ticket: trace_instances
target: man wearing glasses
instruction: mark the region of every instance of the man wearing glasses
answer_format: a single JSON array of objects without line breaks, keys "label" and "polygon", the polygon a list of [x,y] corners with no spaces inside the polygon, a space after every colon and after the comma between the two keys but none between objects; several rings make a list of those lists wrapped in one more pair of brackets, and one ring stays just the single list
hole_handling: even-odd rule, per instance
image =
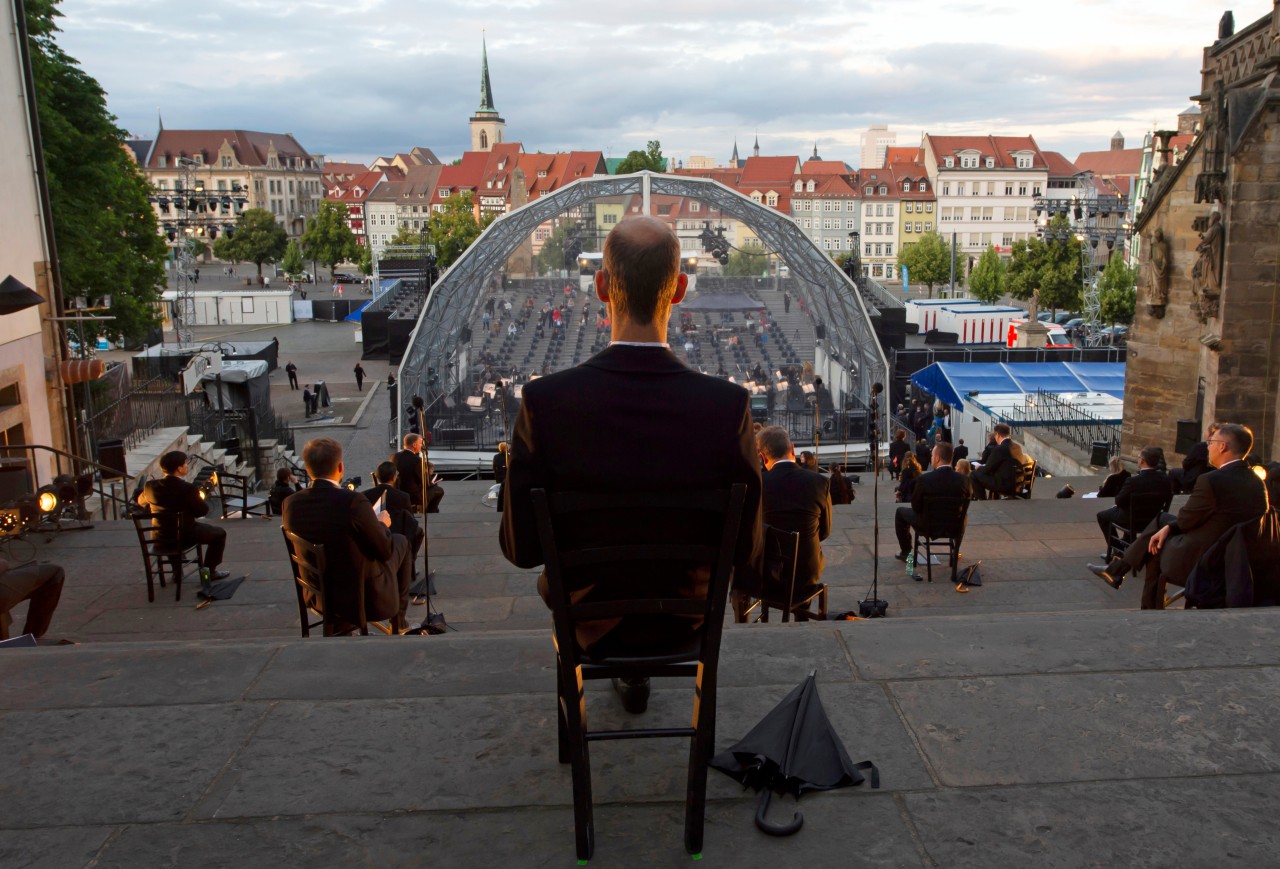
[{"label": "man wearing glasses", "polygon": [[1090,564],[1088,569],[1118,590],[1126,573],[1146,567],[1141,605],[1142,609],[1163,609],[1166,583],[1183,586],[1204,551],[1235,525],[1262,516],[1269,507],[1265,484],[1243,460],[1253,447],[1253,434],[1247,426],[1223,423],[1208,439],[1209,461],[1214,470],[1197,478],[1189,498],[1176,517],[1169,514],[1158,516],[1124,553],[1106,566]]}]

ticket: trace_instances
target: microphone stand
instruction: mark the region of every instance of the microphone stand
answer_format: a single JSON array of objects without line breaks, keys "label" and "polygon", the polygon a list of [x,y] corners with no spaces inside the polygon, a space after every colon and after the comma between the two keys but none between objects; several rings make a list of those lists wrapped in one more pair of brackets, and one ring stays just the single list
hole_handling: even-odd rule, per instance
[{"label": "microphone stand", "polygon": [[871,427],[870,449],[871,465],[874,479],[873,486],[873,581],[870,598],[859,601],[859,612],[861,617],[866,618],[886,617],[888,602],[880,599],[878,595],[879,551],[879,460],[878,456],[879,434],[879,404],[878,395],[883,388],[880,383],[873,383],[871,390],[870,402],[871,414]]}]

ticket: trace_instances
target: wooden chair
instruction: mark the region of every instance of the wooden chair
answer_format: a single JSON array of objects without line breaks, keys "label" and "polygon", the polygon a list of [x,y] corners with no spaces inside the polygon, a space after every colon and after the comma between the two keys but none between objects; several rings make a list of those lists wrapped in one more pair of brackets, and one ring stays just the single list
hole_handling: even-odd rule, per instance
[{"label": "wooden chair", "polygon": [[1122,523],[1113,523],[1108,540],[1106,559],[1108,563],[1112,558],[1121,556],[1136,537],[1159,515],[1169,510],[1173,496],[1159,493],[1146,493],[1132,496],[1129,502],[1129,517]]},{"label": "wooden chair", "polygon": [[1034,459],[1028,459],[1023,465],[1021,476],[1012,494],[1006,495],[1006,499],[1015,500],[1019,499],[1030,500],[1036,477],[1037,463]]},{"label": "wooden chair", "polygon": [[[576,847],[579,861],[590,860],[595,845],[588,745],[593,741],[629,738],[681,737],[690,739],[684,836],[686,851],[697,856],[702,850],[708,764],[714,748],[719,645],[746,487],[739,483],[730,489],[671,493],[551,493],[539,488],[531,492],[550,594],[556,647],[559,760],[572,765]],[[692,727],[589,731],[584,690],[586,680],[639,677],[688,677],[694,679]],[[605,651],[609,638],[584,651],[576,640],[579,621],[621,618],[631,634],[649,639],[671,634],[681,618],[702,620],[702,626],[684,643],[655,645],[634,657],[617,648]],[[642,589],[618,588],[617,570],[634,578],[637,565],[655,567],[666,564],[668,574],[698,563],[711,566],[706,597],[642,597]],[[620,541],[571,543],[587,517],[594,526],[621,529]],[[593,587],[592,599],[573,604],[566,575],[580,578],[586,572]],[[671,528],[670,542],[654,541],[654,518],[663,520],[661,537]]]},{"label": "wooden chair", "polygon": [[[795,600],[795,578],[798,559],[799,533],[786,531],[765,525],[765,562],[769,585],[776,590],[787,589],[786,598],[767,593],[749,606],[743,615],[744,620],[748,620],[751,613],[759,608],[758,622],[768,623],[770,609],[780,610],[784,624],[794,616],[799,620],[825,620],[827,613],[827,586],[820,583],[814,591],[801,600]],[[819,601],[817,614],[810,614],[809,607],[815,599]]]},{"label": "wooden chair", "polygon": [[[327,592],[325,551],[323,544],[314,544],[283,528],[282,530],[294,580],[300,619],[302,637],[309,638],[311,628],[322,627],[322,636],[334,636],[337,621],[329,616],[326,607]],[[356,630],[362,635],[369,635],[369,623],[366,616],[364,582],[357,582],[357,611],[354,616]],[[388,620],[372,622],[383,633],[390,635],[393,630]],[[317,621],[310,621],[311,613],[318,617]]]},{"label": "wooden chair", "polygon": [[924,548],[927,580],[932,583],[932,556],[934,547],[947,551],[951,570],[951,582],[956,583],[960,547],[966,527],[970,499],[961,497],[926,496],[923,500],[921,513],[914,528],[913,560],[918,567],[920,563],[919,554],[922,543]]},{"label": "wooden chair", "polygon": [[269,498],[253,495],[252,479],[248,476],[219,471],[217,475],[217,483],[222,510],[221,518],[225,520],[238,511],[242,519],[251,515],[270,516],[270,507]]},{"label": "wooden chair", "polygon": [[[167,565],[171,571],[175,587],[175,600],[181,600],[181,586],[185,571],[185,565],[193,564],[198,571],[203,562],[203,544],[193,543],[184,546],[180,542],[195,520],[190,514],[181,512],[171,513],[156,513],[131,516],[143,555],[149,602],[155,602],[155,583],[158,578],[161,589],[166,586],[165,569]],[[194,558],[187,557],[194,549]]]}]

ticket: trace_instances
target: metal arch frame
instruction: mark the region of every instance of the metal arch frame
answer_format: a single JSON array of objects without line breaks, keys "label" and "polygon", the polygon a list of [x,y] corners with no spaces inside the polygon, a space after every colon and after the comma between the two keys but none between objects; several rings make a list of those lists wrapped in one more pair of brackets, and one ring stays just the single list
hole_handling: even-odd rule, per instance
[{"label": "metal arch frame", "polygon": [[[652,194],[694,198],[745,224],[784,261],[797,280],[796,292],[825,325],[824,349],[847,371],[857,403],[870,408],[871,384],[886,381],[888,362],[873,330],[867,308],[855,284],[801,229],[793,219],[711,179],[688,176],[672,176],[645,171],[623,176],[600,176],[581,179],[495,219],[431,289],[397,374],[403,398],[428,394],[422,388],[429,368],[435,368],[446,394],[457,385],[450,378],[461,329],[474,319],[488,294],[483,287],[541,223],[597,199],[640,194],[644,213],[649,215]],[[878,431],[889,431],[886,406]]]}]

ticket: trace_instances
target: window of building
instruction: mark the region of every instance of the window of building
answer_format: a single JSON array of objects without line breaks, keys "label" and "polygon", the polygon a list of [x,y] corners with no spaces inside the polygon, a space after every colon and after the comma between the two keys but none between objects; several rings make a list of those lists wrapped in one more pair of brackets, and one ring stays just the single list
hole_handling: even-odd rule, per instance
[{"label": "window of building", "polygon": [[880,186],[878,191],[880,195],[887,195],[887,186],[883,185]]},{"label": "window of building", "polygon": [[951,157],[946,157],[944,160],[945,168],[953,168],[954,164],[954,159]]},{"label": "window of building", "polygon": [[689,212],[695,213],[700,211],[700,203],[696,201],[689,202]]},{"label": "window of building", "polygon": [[812,180],[808,180],[806,187],[806,192],[814,192],[815,188],[815,182]]},{"label": "window of building", "polygon": [[1024,196],[1028,195],[1028,188],[1026,184],[1020,184],[1018,190],[1018,196]]},{"label": "window of building", "polygon": [[925,210],[928,214],[933,212],[933,202],[925,202]]},{"label": "window of building", "polygon": [[865,243],[865,251],[864,256],[870,257],[872,253],[872,245],[869,243]]},{"label": "window of building", "polygon": [[962,168],[977,168],[978,164],[978,157],[971,155],[962,155],[960,164]]},{"label": "window of building", "polygon": [[919,181],[917,188],[918,192],[926,192],[927,188],[927,182],[923,181]]},{"label": "window of building", "polygon": [[925,222],[924,227],[924,232],[932,232],[932,222]]},{"label": "window of building", "polygon": [[875,263],[872,268],[873,272],[873,276],[878,277],[883,277],[884,265],[880,263]]},{"label": "window of building", "polygon": [[803,228],[808,229],[812,228],[812,221],[808,219],[804,220]]},{"label": "window of building", "polygon": [[957,195],[962,196],[966,195],[966,182],[957,182]]},{"label": "window of building", "polygon": [[867,197],[873,195],[873,189],[870,185],[864,188],[864,193]]},{"label": "window of building", "polygon": [[987,182],[986,189],[986,195],[991,196],[995,194],[995,182]]},{"label": "window of building", "polygon": [[894,243],[886,243],[885,248],[885,256],[893,256]]},{"label": "window of building", "polygon": [[894,203],[887,203],[885,207],[886,207],[886,216],[890,217],[894,216]]},{"label": "window of building", "polygon": [[1033,190],[1032,195],[1036,197],[1040,197],[1042,195],[1042,191],[1040,185],[1033,185]]},{"label": "window of building", "polygon": [[884,204],[876,204],[875,209],[875,216],[879,217],[884,215]]},{"label": "window of building", "polygon": [[232,158],[229,156],[222,156],[220,159],[220,164],[221,168],[228,168],[228,169],[232,167]]},{"label": "window of building", "polygon": [[869,203],[865,207],[865,214],[869,217],[874,215],[874,205]]},{"label": "window of building", "polygon": [[758,204],[760,203],[762,198],[760,193],[757,191],[751,193],[750,198]]},{"label": "window of building", "polygon": [[1017,168],[1032,168],[1032,160],[1030,156],[1026,155],[1021,155],[1016,158],[1016,164]]},{"label": "window of building", "polygon": [[909,222],[904,222],[904,233],[912,233],[912,224]]}]

